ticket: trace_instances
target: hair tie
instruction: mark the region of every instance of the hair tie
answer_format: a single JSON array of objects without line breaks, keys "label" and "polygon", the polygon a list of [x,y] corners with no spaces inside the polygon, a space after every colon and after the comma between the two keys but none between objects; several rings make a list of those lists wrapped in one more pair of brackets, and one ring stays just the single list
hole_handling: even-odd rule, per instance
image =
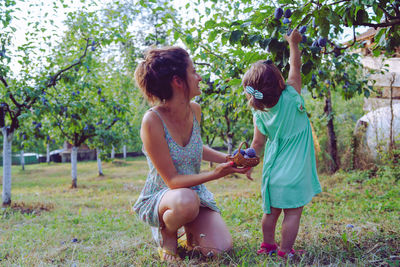
[{"label": "hair tie", "polygon": [[267,65],[270,65],[274,63],[272,61],[268,59],[269,60],[265,60],[263,63]]},{"label": "hair tie", "polygon": [[246,86],[245,90],[246,90],[247,93],[254,96],[254,98],[259,100],[263,99],[263,93],[259,92],[261,91],[256,90],[250,86]]}]

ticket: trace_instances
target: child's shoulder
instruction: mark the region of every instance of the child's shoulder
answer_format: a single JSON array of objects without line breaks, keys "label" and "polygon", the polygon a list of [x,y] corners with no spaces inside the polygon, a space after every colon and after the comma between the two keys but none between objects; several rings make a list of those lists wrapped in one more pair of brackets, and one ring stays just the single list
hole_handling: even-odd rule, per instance
[{"label": "child's shoulder", "polygon": [[285,89],[282,91],[285,92],[290,95],[299,95],[295,88],[291,85],[287,83],[286,82]]},{"label": "child's shoulder", "polygon": [[284,97],[285,106],[289,105],[297,108],[300,112],[304,112],[304,105],[305,105],[303,97],[298,93],[294,87],[288,84],[287,84],[284,90],[285,92],[284,94],[283,92],[281,93],[285,96]]}]

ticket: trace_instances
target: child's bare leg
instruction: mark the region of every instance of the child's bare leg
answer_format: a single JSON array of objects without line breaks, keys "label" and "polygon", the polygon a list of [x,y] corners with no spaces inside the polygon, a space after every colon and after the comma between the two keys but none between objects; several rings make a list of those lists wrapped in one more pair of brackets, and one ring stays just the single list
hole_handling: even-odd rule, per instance
[{"label": "child's bare leg", "polygon": [[288,209],[284,209],[284,218],[282,223],[281,236],[282,234],[281,241],[280,250],[287,253],[290,252],[293,247],[296,238],[298,233],[301,215],[302,213],[303,207],[298,207],[300,208]]},{"label": "child's bare leg", "polygon": [[265,243],[271,244],[275,244],[275,230],[277,221],[280,215],[282,210],[280,209],[275,208],[271,207],[271,214],[263,214],[262,221],[263,241]]}]

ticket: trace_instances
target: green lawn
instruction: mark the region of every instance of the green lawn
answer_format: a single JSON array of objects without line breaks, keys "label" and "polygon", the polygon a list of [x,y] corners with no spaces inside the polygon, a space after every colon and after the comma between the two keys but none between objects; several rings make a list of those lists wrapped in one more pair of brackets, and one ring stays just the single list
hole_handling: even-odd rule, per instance
[{"label": "green lawn", "polygon": [[[25,172],[18,166],[13,166],[12,196],[13,208],[2,209],[0,213],[0,266],[148,266],[161,265],[148,226],[142,223],[131,211],[132,206],[138,196],[145,181],[147,173],[147,165],[145,159],[141,157],[126,161],[118,160],[102,164],[105,176],[98,177],[96,162],[78,162],[78,189],[70,189],[70,165],[60,163],[33,165],[27,165]],[[294,248],[306,249],[307,253],[304,257],[290,263],[301,266],[311,265],[319,266],[400,266],[400,189],[399,182],[390,170],[374,172],[370,171],[346,173],[342,172],[331,176],[320,175],[323,192],[307,205],[303,214],[299,235]],[[218,204],[233,236],[234,250],[218,259],[206,260],[196,255],[187,254],[183,265],[190,266],[276,266],[282,265],[282,261],[273,257],[257,256],[256,251],[262,239],[260,223],[261,216],[260,179],[251,182],[242,177],[230,177],[208,183],[208,187],[215,195]],[[258,166],[255,173],[260,174],[261,170]],[[208,165],[204,164],[203,169],[207,169]]]}]

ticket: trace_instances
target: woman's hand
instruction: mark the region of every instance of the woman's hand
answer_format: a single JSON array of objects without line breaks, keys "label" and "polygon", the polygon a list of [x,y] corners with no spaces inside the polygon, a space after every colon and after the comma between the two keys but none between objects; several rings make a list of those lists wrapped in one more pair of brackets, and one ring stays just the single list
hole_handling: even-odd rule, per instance
[{"label": "woman's hand", "polygon": [[234,163],[231,161],[232,162],[222,163],[218,165],[217,165],[214,171],[217,175],[219,177],[223,177],[230,174],[235,173],[245,174],[250,168],[240,168],[236,167]]}]

